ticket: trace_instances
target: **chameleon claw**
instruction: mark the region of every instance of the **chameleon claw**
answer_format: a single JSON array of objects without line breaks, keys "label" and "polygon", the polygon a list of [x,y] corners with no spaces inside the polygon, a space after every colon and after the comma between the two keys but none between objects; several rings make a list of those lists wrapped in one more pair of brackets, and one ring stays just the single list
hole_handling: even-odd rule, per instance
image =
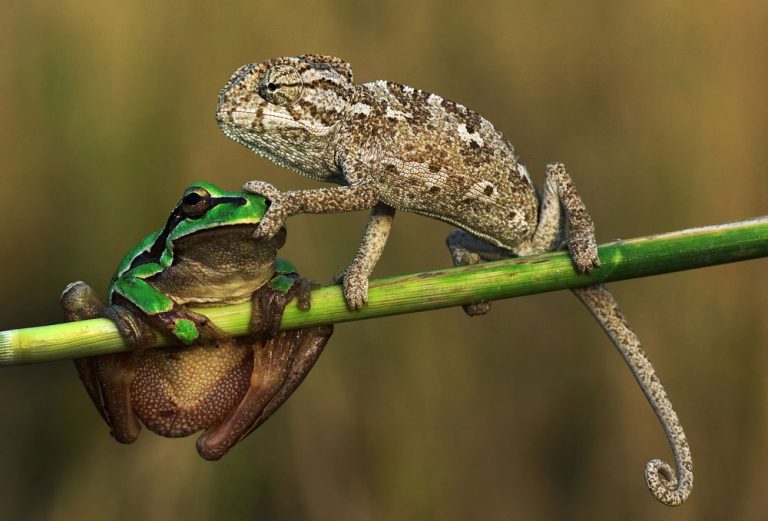
[{"label": "chameleon claw", "polygon": [[483,301],[461,306],[466,314],[471,317],[480,316],[486,314],[490,311],[491,307],[491,303]]},{"label": "chameleon claw", "polygon": [[569,251],[577,270],[581,273],[589,274],[595,268],[601,266],[595,240],[592,234],[576,234],[569,239],[568,245]]},{"label": "chameleon claw", "polygon": [[279,201],[282,196],[282,192],[273,185],[264,181],[254,180],[245,183],[242,187],[243,191],[263,196],[271,202],[273,203]]},{"label": "chameleon claw", "polygon": [[365,275],[359,274],[350,274],[348,273],[344,275],[343,284],[343,290],[346,303],[348,308],[352,311],[357,311],[363,308],[368,302],[368,279]]},{"label": "chameleon claw", "polygon": [[268,211],[253,233],[254,240],[267,240],[276,236],[282,228],[287,217],[287,214],[281,206],[273,204]]}]

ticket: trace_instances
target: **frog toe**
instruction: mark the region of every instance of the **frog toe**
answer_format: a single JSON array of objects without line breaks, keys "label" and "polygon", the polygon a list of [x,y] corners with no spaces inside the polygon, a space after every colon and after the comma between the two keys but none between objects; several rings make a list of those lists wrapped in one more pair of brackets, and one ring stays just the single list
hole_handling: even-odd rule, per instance
[{"label": "frog toe", "polygon": [[77,281],[67,285],[59,299],[67,321],[75,321],[96,318],[99,316],[104,306],[93,288],[81,281]]},{"label": "frog toe", "polygon": [[99,315],[114,322],[122,338],[133,348],[142,348],[153,344],[156,340],[156,335],[150,326],[138,315],[125,307],[117,305],[106,306]]}]

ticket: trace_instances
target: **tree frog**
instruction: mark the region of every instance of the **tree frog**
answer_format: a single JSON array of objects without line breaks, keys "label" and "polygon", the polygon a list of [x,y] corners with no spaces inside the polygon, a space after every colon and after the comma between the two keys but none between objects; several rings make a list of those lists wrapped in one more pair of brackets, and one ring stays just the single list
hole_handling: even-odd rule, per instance
[{"label": "tree frog", "polygon": [[[88,393],[117,441],[130,444],[139,436],[140,421],[153,432],[168,437],[182,437],[207,428],[197,442],[198,453],[207,460],[217,460],[264,421],[292,394],[311,368],[333,332],[331,325],[280,332],[279,327],[283,309],[295,294],[301,309],[309,309],[309,283],[297,275],[294,265],[275,256],[286,240],[285,228],[272,239],[257,240],[252,237],[270,203],[266,198],[246,193],[227,192],[210,183],[198,182],[187,188],[162,229],[141,240],[123,259],[108,289],[108,306],[103,305],[93,289],[83,282],[72,282],[64,291],[60,300],[68,321],[104,317],[114,321],[126,342],[137,348],[129,352],[82,358],[74,362]],[[189,310],[185,305],[212,306],[237,303],[252,299],[251,337],[231,338],[198,313]],[[172,337],[177,345],[156,349],[141,349],[155,341],[155,329]]]}]

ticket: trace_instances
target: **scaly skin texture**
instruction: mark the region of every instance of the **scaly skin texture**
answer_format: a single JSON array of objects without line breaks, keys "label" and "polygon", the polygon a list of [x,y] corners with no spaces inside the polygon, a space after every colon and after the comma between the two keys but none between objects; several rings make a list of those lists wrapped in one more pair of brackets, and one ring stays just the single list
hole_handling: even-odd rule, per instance
[{"label": "scaly skin texture", "polygon": [[[216,119],[224,134],[275,163],[312,178],[341,185],[335,188],[280,193],[274,186],[258,181],[247,182],[243,190],[267,196],[272,202],[255,235],[262,238],[277,233],[286,217],[298,213],[333,213],[372,209],[361,246],[352,263],[335,278],[342,282],[348,307],[359,310],[367,301],[368,278],[384,248],[396,209],[414,212],[458,226],[447,240],[455,265],[465,265],[503,257],[534,254],[567,246],[577,271],[588,272],[599,265],[593,223],[565,167],[557,162],[547,167],[543,194],[538,193],[510,143],[489,121],[464,106],[423,91],[392,82],[353,83],[351,65],[338,58],[316,55],[272,59],[238,68],[219,94]],[[586,288],[575,292],[592,311],[631,368],[667,433],[676,458],[677,472],[656,459],[645,470],[651,494],[664,504],[678,505],[689,496],[692,485],[690,453],[677,417],[640,345],[610,293],[602,288]],[[464,307],[470,316],[488,312],[490,303],[478,302]]]}]

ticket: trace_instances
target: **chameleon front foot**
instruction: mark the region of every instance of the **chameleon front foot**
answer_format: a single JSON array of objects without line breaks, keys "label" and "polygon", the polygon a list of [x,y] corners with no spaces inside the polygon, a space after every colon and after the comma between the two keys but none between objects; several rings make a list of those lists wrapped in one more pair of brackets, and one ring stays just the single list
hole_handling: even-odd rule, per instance
[{"label": "chameleon front foot", "polygon": [[269,183],[255,180],[247,182],[243,186],[243,191],[251,193],[265,197],[269,204],[269,208],[267,212],[263,217],[253,234],[254,240],[264,240],[272,238],[280,231],[289,215],[289,211],[283,203],[283,193],[275,187]]}]

